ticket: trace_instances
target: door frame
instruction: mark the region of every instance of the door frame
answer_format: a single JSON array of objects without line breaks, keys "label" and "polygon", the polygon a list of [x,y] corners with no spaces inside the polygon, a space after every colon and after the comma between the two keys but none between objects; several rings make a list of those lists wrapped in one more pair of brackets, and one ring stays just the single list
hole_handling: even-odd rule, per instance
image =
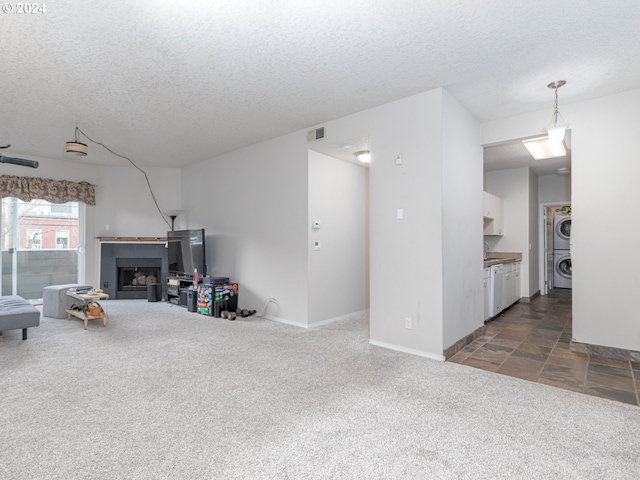
[{"label": "door frame", "polygon": [[[548,255],[550,255],[553,263],[553,245],[549,247],[547,244],[547,226],[545,214],[548,207],[558,207],[567,205],[571,205],[571,200],[565,200],[567,201],[539,203],[539,208],[539,278],[540,283],[539,288],[541,295],[547,295],[549,291],[549,273],[547,269]],[[552,219],[551,226],[552,232],[553,234],[554,224]]]}]

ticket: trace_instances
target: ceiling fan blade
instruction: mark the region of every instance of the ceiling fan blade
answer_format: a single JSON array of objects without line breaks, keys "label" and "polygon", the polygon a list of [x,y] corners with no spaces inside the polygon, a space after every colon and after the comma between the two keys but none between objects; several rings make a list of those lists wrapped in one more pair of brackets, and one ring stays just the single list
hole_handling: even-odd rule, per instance
[{"label": "ceiling fan blade", "polygon": [[8,157],[0,155],[0,163],[4,163],[33,168],[38,168],[40,163],[36,161],[17,158]]}]

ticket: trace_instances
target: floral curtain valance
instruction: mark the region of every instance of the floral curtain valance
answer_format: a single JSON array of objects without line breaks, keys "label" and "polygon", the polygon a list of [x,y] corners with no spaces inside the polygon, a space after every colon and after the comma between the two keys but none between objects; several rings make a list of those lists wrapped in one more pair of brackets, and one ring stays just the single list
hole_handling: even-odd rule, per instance
[{"label": "floral curtain valance", "polygon": [[84,182],[78,183],[65,180],[55,180],[43,178],[14,176],[8,175],[0,175],[0,197],[15,197],[27,202],[36,199],[40,199],[55,203],[64,203],[72,201],[80,201],[92,206],[95,205],[95,185]]}]

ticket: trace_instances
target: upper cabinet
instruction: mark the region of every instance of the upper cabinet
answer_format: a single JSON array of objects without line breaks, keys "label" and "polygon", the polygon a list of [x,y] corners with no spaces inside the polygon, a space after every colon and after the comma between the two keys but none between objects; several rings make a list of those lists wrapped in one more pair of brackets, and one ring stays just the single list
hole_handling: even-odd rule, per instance
[{"label": "upper cabinet", "polygon": [[484,230],[484,235],[491,235],[502,236],[504,233],[504,210],[502,198],[496,196],[487,192],[483,192],[483,208]]}]

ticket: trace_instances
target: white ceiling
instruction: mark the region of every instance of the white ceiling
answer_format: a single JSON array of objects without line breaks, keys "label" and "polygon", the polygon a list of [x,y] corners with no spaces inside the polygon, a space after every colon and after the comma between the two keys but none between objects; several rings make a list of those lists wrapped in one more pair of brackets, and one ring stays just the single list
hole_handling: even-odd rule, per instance
[{"label": "white ceiling", "polygon": [[[63,143],[72,139],[76,121],[86,134],[142,165],[179,166],[191,164],[253,143],[314,126],[333,119],[441,86],[447,88],[480,122],[547,108],[551,114],[553,94],[545,85],[560,78],[569,81],[560,92],[560,110],[563,104],[640,87],[640,3],[636,0],[578,2],[571,0],[517,2],[510,0],[280,0],[193,1],[141,0],[121,3],[110,0],[59,0],[46,3],[46,14],[0,13],[0,60],[0,142],[13,144],[3,155],[40,159],[66,157]],[[119,165],[127,163],[89,142],[89,155],[79,162]]]}]

